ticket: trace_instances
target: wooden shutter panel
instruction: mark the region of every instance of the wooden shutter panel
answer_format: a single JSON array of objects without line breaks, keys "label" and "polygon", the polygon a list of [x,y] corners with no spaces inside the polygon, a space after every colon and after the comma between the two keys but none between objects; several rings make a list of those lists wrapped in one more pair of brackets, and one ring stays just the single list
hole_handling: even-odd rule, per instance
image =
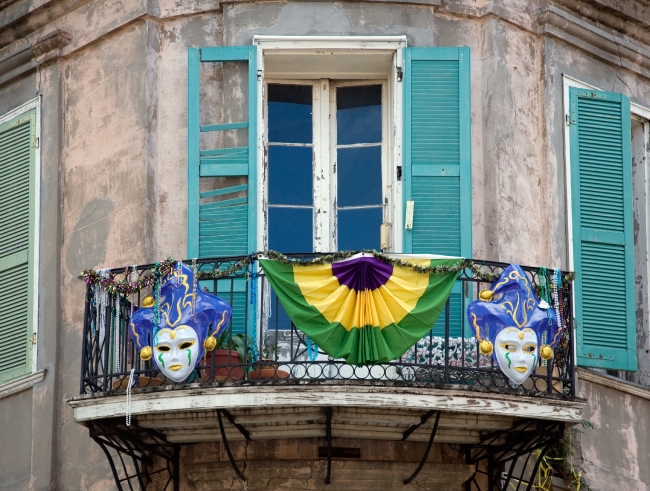
[{"label": "wooden shutter panel", "polygon": [[[405,48],[404,97],[404,180],[403,187],[404,201],[414,200],[413,229],[404,231],[404,252],[471,257],[471,125],[469,48],[416,48]],[[463,319],[459,284],[451,294],[450,331],[451,336],[460,336]],[[436,335],[444,335],[444,313],[433,330]]]},{"label": "wooden shutter panel", "polygon": [[[256,118],[257,96],[256,49],[251,46],[236,46],[232,47],[191,48],[188,55],[188,252],[190,257],[209,257],[243,255],[256,249],[256,202]],[[242,62],[248,65],[248,121],[223,124],[200,125],[200,68],[202,63],[217,63],[221,62]],[[200,133],[222,131],[234,129],[248,129],[248,145],[243,147],[211,149],[200,149]],[[237,177],[247,177],[247,184],[200,192],[199,181],[201,177]],[[244,192],[245,196],[204,204],[199,199]]]},{"label": "wooden shutter panel", "polygon": [[0,383],[31,372],[32,361],[31,356],[33,293],[33,264],[34,194],[35,156],[35,109],[0,125],[0,200],[0,274],[9,280],[0,287]]},{"label": "wooden shutter panel", "polygon": [[634,291],[634,277],[631,140],[629,99],[621,94],[570,88],[570,142],[572,223],[574,265],[577,275],[574,285],[576,307],[577,353],[579,365],[614,370],[637,370],[636,343],[636,321]]},{"label": "wooden shutter panel", "polygon": [[[188,52],[188,256],[194,258],[241,256],[256,250],[256,147],[257,89],[256,48],[252,46],[193,48]],[[200,125],[200,68],[203,63],[239,62],[247,64],[248,84],[248,120],[222,124]],[[244,278],[231,281],[227,279],[214,284],[208,281],[205,285],[233,306],[233,331],[243,333],[247,309],[246,284]],[[246,146],[227,148],[200,148],[200,133],[225,131],[234,129],[247,129],[248,141]],[[223,188],[200,191],[200,178],[247,177],[247,183]],[[200,200],[219,197],[218,201],[204,203]]]}]

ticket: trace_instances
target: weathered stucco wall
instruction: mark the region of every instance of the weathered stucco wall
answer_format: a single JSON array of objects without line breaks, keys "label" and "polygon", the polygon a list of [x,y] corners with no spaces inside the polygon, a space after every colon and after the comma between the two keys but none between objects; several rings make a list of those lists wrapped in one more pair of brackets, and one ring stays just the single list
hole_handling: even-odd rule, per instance
[{"label": "weathered stucco wall", "polygon": [[650,487],[650,469],[647,464],[650,447],[649,428],[650,400],[632,395],[598,384],[581,380],[579,391],[581,396],[589,401],[583,418],[595,425],[593,429],[584,429],[579,437],[582,461],[580,465],[586,480],[594,491],[607,491],[615,489],[623,489],[631,491],[647,491]]},{"label": "weathered stucco wall", "polygon": [[[75,423],[64,397],[78,393],[84,286],[75,277],[83,269],[151,262],[163,256],[186,257],[187,155],[187,47],[250,44],[254,34],[299,35],[406,35],[410,46],[470,46],[472,69],[472,142],[473,256],[495,260],[563,268],[568,264],[564,156],[562,73],[604,89],[622,92],[650,107],[650,80],[641,55],[637,64],[587,53],[574,38],[549,33],[543,12],[548,3],[522,0],[442,2],[422,0],[408,2],[240,2],[153,0],[131,0],[122,2],[18,0],[0,3],[0,62],[58,30],[66,33],[66,41],[54,49],[51,59],[8,81],[0,78],[0,115],[40,94],[42,98],[41,266],[38,364],[49,371],[44,381],[31,390],[0,400],[0,447],[13,450],[0,467],[0,489],[112,489],[113,485],[106,459],[85,429]],[[584,384],[581,392],[590,401],[587,415],[597,426],[583,438],[586,475],[598,480],[618,476],[633,489],[647,489],[650,481],[638,459],[647,454],[648,402],[633,400],[610,389]],[[556,3],[599,21],[610,31],[615,27],[648,43],[642,28],[645,4],[636,0],[610,5],[609,0],[586,2],[563,0]],[[223,101],[217,72],[205,75],[216,83],[204,94],[210,100]],[[650,360],[641,355],[638,382],[650,384]],[[640,354],[650,348],[648,335],[639,340]],[[205,112],[221,117],[220,109],[212,104]],[[186,454],[214,451],[189,447]],[[647,324],[647,307],[639,317]]]}]

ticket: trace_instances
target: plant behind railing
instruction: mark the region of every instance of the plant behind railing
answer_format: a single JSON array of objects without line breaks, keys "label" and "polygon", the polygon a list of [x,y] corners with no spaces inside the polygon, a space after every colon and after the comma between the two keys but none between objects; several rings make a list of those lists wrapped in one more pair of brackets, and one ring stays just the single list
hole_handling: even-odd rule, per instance
[{"label": "plant behind railing", "polygon": [[[559,477],[568,483],[570,491],[591,491],[591,489],[585,480],[581,470],[574,463],[575,456],[574,452],[577,448],[576,439],[576,435],[583,433],[580,428],[573,427],[567,430],[564,437],[551,447],[550,451],[542,457],[535,480],[535,487],[541,491],[552,491],[552,481],[553,477]],[[593,429],[594,425],[590,421],[581,420],[581,428],[586,429]],[[540,449],[535,452],[537,457],[543,451]]]}]

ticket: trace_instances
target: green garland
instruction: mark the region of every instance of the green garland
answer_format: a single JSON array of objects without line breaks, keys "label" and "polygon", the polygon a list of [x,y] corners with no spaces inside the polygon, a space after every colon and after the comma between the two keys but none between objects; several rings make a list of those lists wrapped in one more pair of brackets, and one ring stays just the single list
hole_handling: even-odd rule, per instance
[{"label": "green garland", "polygon": [[[483,271],[484,264],[479,264],[467,259],[462,259],[452,266],[443,265],[437,266],[421,266],[405,260],[394,258],[373,250],[361,250],[357,251],[345,251],[324,255],[309,259],[290,258],[280,253],[273,251],[260,252],[251,254],[224,269],[197,272],[198,280],[212,280],[227,277],[244,270],[262,256],[284,264],[294,266],[304,266],[330,264],[349,258],[360,253],[372,254],[374,258],[394,267],[408,269],[421,274],[445,274],[458,272],[469,268],[472,272],[472,277],[487,283],[491,283],[499,279],[500,273],[491,273]],[[176,261],[172,258],[168,258],[155,264],[150,274],[142,276],[135,281],[128,281],[129,267],[124,268],[123,279],[116,279],[116,275],[102,276],[95,270],[88,268],[78,276],[90,286],[99,285],[112,294],[128,295],[156,285],[157,279],[169,274],[173,268]],[[563,287],[568,287],[575,277],[575,273],[571,272],[563,275]]]}]

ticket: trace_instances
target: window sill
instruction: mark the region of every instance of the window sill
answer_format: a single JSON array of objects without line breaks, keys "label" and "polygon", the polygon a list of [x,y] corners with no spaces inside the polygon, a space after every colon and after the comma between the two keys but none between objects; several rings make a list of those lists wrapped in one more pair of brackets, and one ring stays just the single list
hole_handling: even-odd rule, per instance
[{"label": "window sill", "polygon": [[21,377],[1,385],[0,386],[0,400],[10,396],[18,392],[28,389],[44,380],[47,370],[44,369]]},{"label": "window sill", "polygon": [[615,377],[608,375],[600,374],[591,370],[580,368],[576,369],[578,379],[586,381],[623,392],[643,399],[650,400],[650,389],[646,388],[642,386],[628,381],[624,381]]}]

